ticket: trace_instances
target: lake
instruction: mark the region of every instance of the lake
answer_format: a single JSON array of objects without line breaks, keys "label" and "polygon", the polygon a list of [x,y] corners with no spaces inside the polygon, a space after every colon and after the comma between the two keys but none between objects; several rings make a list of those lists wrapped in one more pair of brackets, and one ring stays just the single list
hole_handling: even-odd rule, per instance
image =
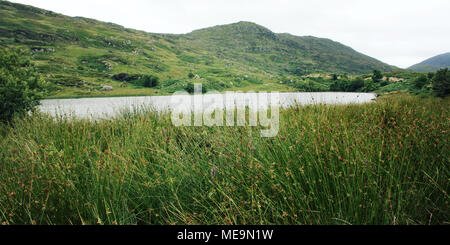
[{"label": "lake", "polygon": [[[174,96],[156,96],[134,97],[116,97],[94,98],[66,99],[58,99],[42,100],[39,109],[43,112],[54,116],[58,116],[62,115],[70,117],[87,118],[110,118],[125,110],[143,106],[148,107],[160,112],[172,110],[175,105],[174,100],[183,101],[192,101],[192,103],[186,103],[183,105],[186,110],[196,111],[194,104],[194,98],[201,98],[195,95],[178,95]],[[279,105],[284,108],[296,105],[321,104],[359,104],[372,102],[376,98],[376,94],[372,93],[322,92],[312,93],[298,92],[293,93],[279,93]],[[268,99],[259,99],[264,97],[265,93],[234,93],[227,96],[224,94],[207,94],[203,96],[203,107],[211,106],[211,101],[215,100],[220,102],[214,104],[216,107],[225,108],[225,101],[235,104],[243,103],[247,105],[253,104],[262,109],[269,107],[270,96],[267,96]]]}]

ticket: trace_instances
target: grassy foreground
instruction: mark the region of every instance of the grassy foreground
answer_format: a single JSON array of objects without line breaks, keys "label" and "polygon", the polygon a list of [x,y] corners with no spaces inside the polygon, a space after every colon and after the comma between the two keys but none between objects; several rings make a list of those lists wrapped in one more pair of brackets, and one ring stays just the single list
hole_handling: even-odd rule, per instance
[{"label": "grassy foreground", "polygon": [[294,108],[281,111],[280,132],[277,138],[260,138],[258,128],[234,127],[209,128],[205,127],[173,127],[168,116],[159,117],[153,112],[127,113],[114,120],[91,122],[84,120],[69,121],[38,114],[16,121],[14,127],[0,127],[0,223],[7,224],[449,224],[449,152],[450,100],[420,98],[407,95],[380,97],[376,103],[361,105],[337,106],[320,105]]}]

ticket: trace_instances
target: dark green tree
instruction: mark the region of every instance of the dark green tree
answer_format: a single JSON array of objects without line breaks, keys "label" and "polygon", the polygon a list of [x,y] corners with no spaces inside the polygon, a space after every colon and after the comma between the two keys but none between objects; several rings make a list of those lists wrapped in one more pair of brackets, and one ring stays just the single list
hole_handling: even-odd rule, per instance
[{"label": "dark green tree", "polygon": [[373,71],[372,80],[376,83],[377,83],[381,81],[383,77],[382,73],[380,72],[382,71],[376,70]]},{"label": "dark green tree", "polygon": [[363,79],[361,78],[357,78],[353,80],[351,80],[351,81],[347,79],[343,79],[335,81],[334,83],[330,85],[330,90],[333,91],[353,92],[359,91],[363,88],[365,84]]},{"label": "dark green tree", "polygon": [[194,84],[190,82],[189,82],[185,88],[185,90],[189,93],[194,93]]},{"label": "dark green tree", "polygon": [[414,87],[418,89],[422,89],[428,82],[427,76],[423,74],[420,75],[420,76],[415,79],[414,79],[413,83]]},{"label": "dark green tree", "polygon": [[378,89],[380,87],[372,80],[367,80],[366,79],[365,84],[361,91],[366,92],[372,92]]},{"label": "dark green tree", "polygon": [[[193,83],[191,82],[189,82],[185,88],[185,90],[189,93],[194,93],[195,91],[195,87]],[[204,86],[202,86],[202,93],[207,93],[207,88]]]},{"label": "dark green tree", "polygon": [[149,88],[153,88],[159,86],[159,78],[157,76],[151,75],[145,75],[141,78],[142,86]]},{"label": "dark green tree", "polygon": [[0,51],[0,122],[10,122],[15,115],[25,115],[27,112],[32,111],[38,106],[44,94],[45,83],[36,71],[34,66],[24,52],[17,50],[4,49]]},{"label": "dark green tree", "polygon": [[433,90],[437,97],[446,97],[450,92],[450,72],[447,68],[437,71],[433,78]]},{"label": "dark green tree", "polygon": [[333,74],[332,76],[332,80],[336,81],[337,79],[338,81],[338,75],[337,74]]},{"label": "dark green tree", "polygon": [[352,81],[350,86],[349,91],[354,92],[358,91],[362,88],[363,88],[365,84],[363,79],[361,78],[357,78]]}]

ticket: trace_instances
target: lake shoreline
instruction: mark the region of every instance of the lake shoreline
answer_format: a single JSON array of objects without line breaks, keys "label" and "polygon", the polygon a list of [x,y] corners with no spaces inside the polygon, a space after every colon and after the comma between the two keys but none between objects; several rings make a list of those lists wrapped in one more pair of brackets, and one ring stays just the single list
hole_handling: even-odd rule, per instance
[{"label": "lake shoreline", "polygon": [[190,111],[196,111],[212,106],[217,109],[225,109],[228,103],[235,108],[242,106],[248,106],[255,105],[258,109],[263,109],[267,107],[278,106],[285,108],[297,105],[322,104],[360,104],[373,102],[377,98],[377,94],[373,93],[322,92],[283,92],[273,94],[269,92],[248,92],[246,93],[212,93],[202,94],[202,98],[200,104],[195,104],[197,99],[196,95],[188,94],[184,95],[166,96],[161,95],[155,96],[102,97],[92,98],[56,99],[42,100],[39,109],[43,112],[53,115],[70,114],[74,116],[89,117],[108,117],[116,115],[121,111],[135,108],[143,106],[149,106],[158,111],[168,111],[183,107],[183,110]]},{"label": "lake shoreline", "polygon": [[[125,94],[111,95],[104,95],[82,96],[53,96],[45,97],[40,101],[47,100],[55,100],[74,99],[78,99],[101,98],[124,98],[145,97],[166,96],[170,96],[174,93],[163,93],[159,94],[145,94],[129,95]],[[240,91],[244,93],[250,92],[259,93],[265,93],[263,92],[270,93],[276,92],[283,93],[358,93],[375,94],[377,98],[385,94],[384,93],[370,92],[352,92],[336,91],[314,92],[291,91],[259,91],[255,90],[257,91]],[[218,90],[219,94],[224,94],[228,92],[237,92],[240,90],[235,90],[237,91],[219,91]],[[190,95],[194,95],[191,92]]]}]

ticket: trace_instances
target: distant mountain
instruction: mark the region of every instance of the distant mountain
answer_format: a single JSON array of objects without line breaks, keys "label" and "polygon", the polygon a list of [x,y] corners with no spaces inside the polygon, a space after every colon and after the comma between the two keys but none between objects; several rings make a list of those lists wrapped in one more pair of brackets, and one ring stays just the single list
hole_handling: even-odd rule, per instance
[{"label": "distant mountain", "polygon": [[114,24],[81,17],[70,17],[30,6],[0,0],[0,46],[18,48],[29,50],[33,60],[41,71],[53,85],[58,94],[69,91],[83,96],[95,90],[102,84],[114,85],[115,88],[122,84],[117,78],[131,79],[147,74],[159,76],[162,90],[168,92],[175,91],[186,85],[189,72],[193,73],[202,79],[204,84],[213,89],[219,90],[235,87],[265,88],[272,86],[282,86],[278,82],[282,76],[298,76],[313,73],[343,73],[356,74],[369,73],[376,69],[383,71],[391,71],[397,68],[357,52],[351,48],[328,39],[305,36],[301,37],[288,34],[277,34],[262,26],[249,22],[242,22],[197,30],[187,34],[156,34],[130,29]]},{"label": "distant mountain", "polygon": [[450,52],[447,53],[435,56],[420,63],[412,66],[407,69],[412,70],[418,72],[434,72],[442,68],[446,68],[449,67],[450,69]]},{"label": "distant mountain", "polygon": [[199,49],[205,49],[223,58],[232,59],[251,64],[262,69],[275,69],[279,72],[285,72],[298,75],[321,72],[352,73],[352,74],[372,72],[374,68],[385,71],[391,71],[393,67],[365,55],[361,54],[350,48],[337,42],[327,39],[308,36],[301,37],[288,34],[277,34],[262,26],[249,22],[241,22],[232,24],[217,26],[203,29],[195,31],[183,37],[188,39],[190,45]]}]

